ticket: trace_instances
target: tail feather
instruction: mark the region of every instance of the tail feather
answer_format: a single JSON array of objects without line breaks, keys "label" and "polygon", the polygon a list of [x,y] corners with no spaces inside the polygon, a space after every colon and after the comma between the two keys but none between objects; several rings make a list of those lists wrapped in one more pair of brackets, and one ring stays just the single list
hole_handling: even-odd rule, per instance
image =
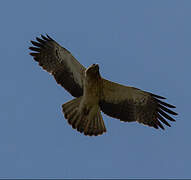
[{"label": "tail feather", "polygon": [[100,110],[97,118],[101,119],[98,121],[98,129],[97,128],[99,134],[99,130],[100,128],[99,127],[104,127],[106,131],[105,125],[103,119],[101,115],[101,114]]},{"label": "tail feather", "polygon": [[92,134],[102,134],[104,130],[105,133],[106,129],[103,121],[103,124],[102,121],[103,120],[100,112],[98,112],[96,116],[94,118],[89,125],[89,133]]},{"label": "tail feather", "polygon": [[78,113],[78,115],[75,122],[72,126],[73,128],[79,130],[77,129],[83,121],[82,120],[83,117]]},{"label": "tail feather", "polygon": [[90,134],[99,134],[96,128],[93,127],[101,128],[99,127],[98,126],[98,120],[97,115],[89,126],[89,130]]},{"label": "tail feather", "polygon": [[74,111],[70,112],[72,113],[67,116],[71,118],[68,119],[68,123],[71,125],[73,125],[79,116],[77,113],[74,113],[78,110],[76,108],[74,109],[72,110]]},{"label": "tail feather", "polygon": [[62,105],[63,112],[65,116],[66,120],[67,119],[69,124],[75,129],[80,132],[85,134],[86,135],[91,135],[89,136],[95,135],[95,136],[103,134],[106,130],[101,114],[99,107],[100,106],[94,106],[90,109],[89,109],[88,113],[85,113],[79,109],[80,104],[81,100],[81,97],[74,99]]},{"label": "tail feather", "polygon": [[[91,119],[87,119],[87,121],[85,125],[84,132],[85,135],[88,135],[88,134],[93,134],[91,133],[90,124],[92,121]],[[94,120],[93,121],[94,121]]]},{"label": "tail feather", "polygon": [[[76,98],[74,102],[73,100],[68,102],[62,105],[64,106],[62,106],[64,113],[65,111],[65,116],[69,115],[68,114],[76,108],[77,108],[76,105],[81,102],[80,101],[77,97],[77,100]],[[68,117],[64,117],[66,118]]]},{"label": "tail feather", "polygon": [[100,125],[98,126],[102,127],[106,127],[105,126],[103,119],[101,115],[101,112],[99,112]]}]

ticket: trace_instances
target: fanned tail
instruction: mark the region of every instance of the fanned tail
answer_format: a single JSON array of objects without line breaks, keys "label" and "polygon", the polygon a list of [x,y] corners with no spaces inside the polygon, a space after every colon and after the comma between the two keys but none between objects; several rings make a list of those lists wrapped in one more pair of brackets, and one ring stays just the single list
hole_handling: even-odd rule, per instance
[{"label": "fanned tail", "polygon": [[65,117],[68,121],[69,124],[75,129],[80,132],[90,136],[95,135],[95,136],[103,134],[106,130],[104,122],[101,115],[100,109],[98,105],[91,107],[91,109],[81,110],[79,108],[81,100],[81,97],[77,98],[76,98],[62,105],[63,112],[65,116]]}]

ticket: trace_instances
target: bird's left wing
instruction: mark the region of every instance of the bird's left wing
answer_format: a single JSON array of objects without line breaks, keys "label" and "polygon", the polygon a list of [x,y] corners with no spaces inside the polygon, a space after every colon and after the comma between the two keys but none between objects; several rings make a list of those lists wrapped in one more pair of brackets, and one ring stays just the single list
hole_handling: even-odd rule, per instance
[{"label": "bird's left wing", "polygon": [[100,102],[100,106],[102,111],[106,114],[112,117],[128,122],[136,121],[155,128],[158,129],[159,127],[163,129],[164,129],[163,124],[162,126],[161,122],[165,124],[170,127],[170,125],[167,121],[167,120],[174,121],[176,120],[167,114],[168,113],[172,115],[177,115],[177,113],[169,109],[170,108],[175,108],[175,106],[171,105],[160,100],[160,99],[164,99],[166,98],[147,92],[143,91],[139,89],[132,87],[125,86],[103,79],[102,80],[103,92],[101,101]]},{"label": "bird's left wing", "polygon": [[41,67],[53,75],[58,84],[62,86],[68,91],[75,97],[78,97],[83,95],[83,82],[85,67],[80,64],[72,55],[68,50],[60,46],[57,42],[47,35],[47,37],[41,35],[41,38],[36,38],[37,41],[32,41],[30,42],[34,45],[33,47],[29,47],[30,50],[35,51],[29,54],[33,56],[34,60],[38,62]]}]

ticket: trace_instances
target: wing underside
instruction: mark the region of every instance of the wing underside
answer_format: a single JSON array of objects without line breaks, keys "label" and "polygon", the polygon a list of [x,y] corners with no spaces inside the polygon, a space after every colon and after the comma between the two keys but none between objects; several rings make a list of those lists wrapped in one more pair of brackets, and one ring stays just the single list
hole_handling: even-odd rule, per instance
[{"label": "wing underside", "polygon": [[85,67],[80,64],[72,55],[68,50],[62,47],[54,40],[49,36],[44,37],[46,36],[41,35],[41,38],[36,37],[36,41],[32,41],[30,42],[34,45],[28,48],[34,52],[29,53],[33,57],[35,61],[37,61],[42,68],[47,71],[53,75],[57,83],[61,85],[63,87],[75,97],[80,97],[83,93],[83,82]]},{"label": "wing underside", "polygon": [[128,87],[103,79],[103,94],[102,99],[100,102],[100,106],[102,111],[106,114],[110,116],[122,120],[120,121],[131,122],[136,121],[143,124],[153,127],[157,129],[159,128],[164,129],[163,123],[164,124],[170,127],[171,126],[168,122],[167,120],[171,121],[175,121],[176,120],[170,116],[172,115],[176,115],[178,114],[170,109],[170,108],[174,108],[176,107],[172,105],[162,101],[162,99],[166,99],[164,97],[160,96],[147,92],[141,90],[133,87]]}]

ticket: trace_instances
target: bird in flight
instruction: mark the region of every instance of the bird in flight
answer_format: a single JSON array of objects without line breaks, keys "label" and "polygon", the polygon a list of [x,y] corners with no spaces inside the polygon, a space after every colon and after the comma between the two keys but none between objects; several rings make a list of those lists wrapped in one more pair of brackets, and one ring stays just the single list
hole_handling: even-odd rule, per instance
[{"label": "bird in flight", "polygon": [[65,118],[72,127],[85,135],[94,136],[100,135],[107,131],[101,114],[101,111],[107,115],[125,122],[133,122],[135,121],[151,127],[164,129],[163,123],[164,124],[170,127],[171,126],[167,120],[172,121],[176,120],[170,115],[176,115],[178,114],[170,109],[176,107],[163,101],[161,101],[167,98],[144,91],[134,87],[126,86],[107,80],[101,77],[98,64],[93,64],[87,68],[80,64],[70,52],[59,44],[49,36],[41,35],[41,38],[36,37],[36,41],[31,41],[33,46],[28,48],[33,51],[30,54],[39,65],[45,70],[54,76],[56,82],[66,89],[75,98],[70,101],[62,105],[62,110],[64,114]]}]

